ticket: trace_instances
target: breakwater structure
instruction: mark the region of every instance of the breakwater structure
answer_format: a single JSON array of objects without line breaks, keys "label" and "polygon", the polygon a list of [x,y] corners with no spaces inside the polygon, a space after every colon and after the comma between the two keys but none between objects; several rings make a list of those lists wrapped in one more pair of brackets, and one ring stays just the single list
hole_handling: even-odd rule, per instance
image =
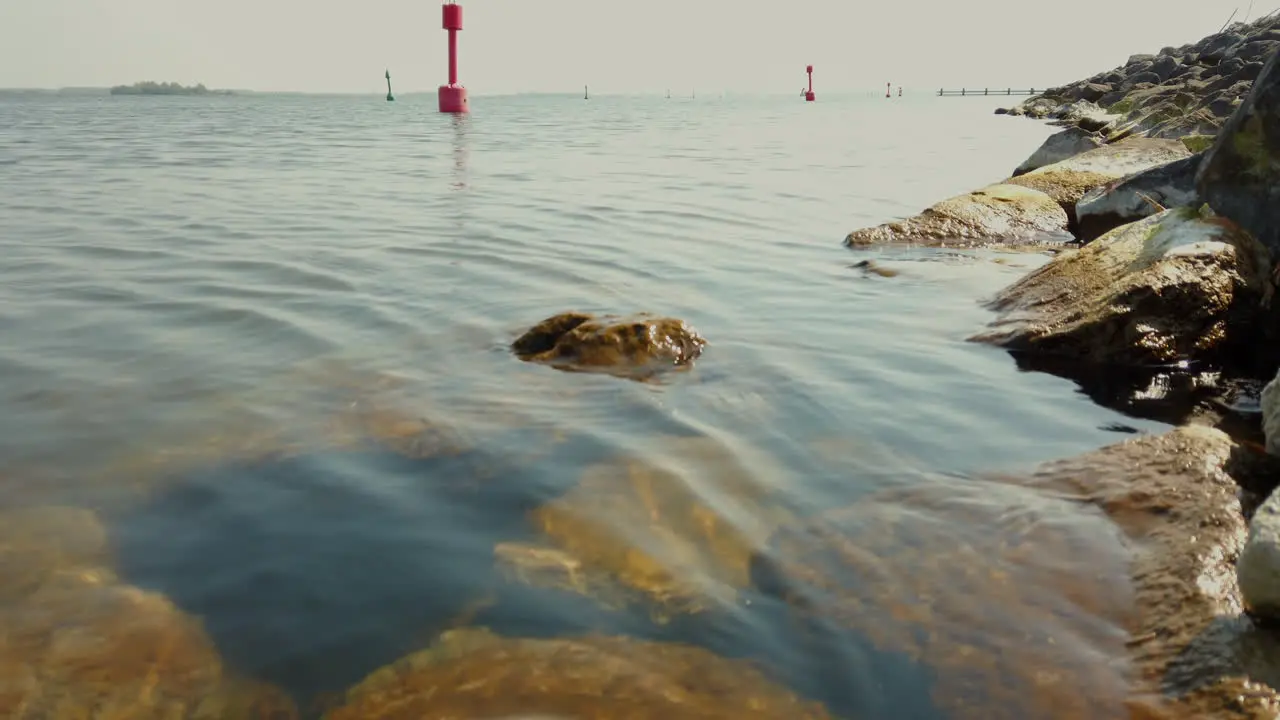
[{"label": "breakwater structure", "polygon": [[462,7],[453,1],[444,4],[442,9],[443,27],[448,33],[448,84],[438,87],[439,112],[446,113],[469,113],[469,108],[467,89],[458,83],[457,42],[457,33],[463,29]]},{"label": "breakwater structure", "polygon": [[1033,88],[1027,89],[1008,88],[1002,89],[981,88],[983,89],[970,88],[952,89],[940,88],[937,93],[939,97],[952,96],[1012,96],[1035,95],[1037,91]]}]

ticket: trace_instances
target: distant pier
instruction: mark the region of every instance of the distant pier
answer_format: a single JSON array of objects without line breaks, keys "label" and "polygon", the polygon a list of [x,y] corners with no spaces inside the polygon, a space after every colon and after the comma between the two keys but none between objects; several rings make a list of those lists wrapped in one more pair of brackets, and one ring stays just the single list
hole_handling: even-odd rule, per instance
[{"label": "distant pier", "polygon": [[1035,95],[1037,91],[1033,88],[1027,89],[1005,88],[983,88],[977,89],[973,88],[947,89],[943,88],[938,91],[938,96],[1006,96]]}]

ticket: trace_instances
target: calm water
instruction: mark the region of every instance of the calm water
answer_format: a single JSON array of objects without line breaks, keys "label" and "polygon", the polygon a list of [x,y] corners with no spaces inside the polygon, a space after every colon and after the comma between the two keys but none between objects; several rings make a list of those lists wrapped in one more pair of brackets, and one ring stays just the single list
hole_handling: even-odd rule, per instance
[{"label": "calm water", "polygon": [[[879,645],[866,661],[832,660],[821,683],[798,669],[814,657],[769,615],[727,605],[704,620],[655,624],[644,611],[608,612],[581,596],[495,579],[493,544],[538,541],[527,512],[572,488],[588,468],[629,456],[673,472],[715,510],[724,509],[700,481],[732,465],[797,515],[843,506],[896,508],[883,492],[917,483],[968,484],[971,473],[1017,470],[1123,439],[1113,427],[1162,428],[1095,405],[1070,381],[1019,369],[1007,353],[963,341],[990,318],[977,302],[1047,259],[1039,255],[886,250],[855,254],[840,245],[846,231],[917,211],[938,199],[1006,176],[1052,128],[990,115],[995,99],[771,98],[476,97],[472,117],[439,116],[432,96],[348,97],[111,98],[15,95],[0,97],[0,474],[7,505],[66,504],[96,508],[110,529],[119,572],[128,581],[168,593],[182,609],[201,617],[228,663],[249,675],[282,685],[304,705],[421,646],[483,597],[499,598],[475,619],[512,634],[562,634],[591,629],[689,641],[771,662],[778,677],[850,716],[948,717],[947,709],[918,699],[937,673]],[[687,319],[711,342],[695,370],[652,385],[521,364],[505,350],[514,335],[548,315],[569,309],[613,313],[649,311]],[[413,459],[381,448],[354,451],[324,446],[321,419],[355,403],[425,420],[466,452]],[[940,547],[989,532],[982,513],[959,513],[922,532]],[[249,462],[242,450],[282,433],[309,446]],[[868,276],[848,265],[869,256],[900,275]],[[927,565],[902,561],[896,574],[931,573]]]}]

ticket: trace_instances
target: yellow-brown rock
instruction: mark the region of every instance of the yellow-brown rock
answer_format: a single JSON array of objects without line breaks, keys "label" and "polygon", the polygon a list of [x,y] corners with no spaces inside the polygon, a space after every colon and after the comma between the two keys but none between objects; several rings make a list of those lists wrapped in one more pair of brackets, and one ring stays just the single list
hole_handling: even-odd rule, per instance
[{"label": "yellow-brown rock", "polygon": [[532,512],[533,523],[559,552],[542,554],[506,548],[500,559],[510,565],[523,566],[531,578],[586,594],[610,587],[601,577],[622,585],[646,599],[659,621],[677,613],[696,612],[731,604],[748,581],[751,554],[788,515],[766,503],[766,490],[760,483],[763,464],[751,465],[715,440],[701,438],[663,440],[658,461],[626,458],[589,467],[574,489]]},{"label": "yellow-brown rock", "polygon": [[1141,436],[1075,457],[1046,463],[1031,473],[925,484],[878,493],[853,506],[831,511],[780,532],[767,556],[757,562],[756,585],[794,604],[798,616],[815,618],[823,632],[842,625],[887,650],[905,653],[928,665],[937,677],[932,693],[935,704],[953,720],[1137,720],[1256,720],[1280,714],[1280,649],[1275,632],[1244,615],[1233,566],[1247,537],[1241,490],[1255,483],[1274,485],[1275,463],[1208,426],[1184,426],[1161,435]]},{"label": "yellow-brown rock", "polygon": [[1123,664],[1125,629],[1133,599],[1128,576],[1129,550],[1103,517],[1054,498],[996,483],[923,480],[913,486],[878,492],[851,506],[830,511],[782,529],[758,561],[753,579],[758,588],[787,600],[824,635],[841,626],[849,630],[848,638],[863,637],[884,652],[902,654],[925,666],[936,679],[931,690],[933,703],[951,720],[1061,720],[1118,718],[1128,689]]},{"label": "yellow-brown rock", "polygon": [[1009,183],[993,185],[939,202],[914,217],[852,232],[845,238],[845,244],[850,247],[897,243],[944,247],[972,247],[996,244],[1025,244],[1047,241],[1061,242],[1068,223],[1066,212],[1046,193]]},{"label": "yellow-brown rock", "polygon": [[1077,457],[1048,463],[1030,477],[1009,480],[1098,508],[1121,529],[1135,554],[1129,572],[1135,595],[1127,651],[1135,682],[1130,705],[1143,711],[1134,718],[1250,720],[1280,716],[1280,649],[1274,631],[1257,625],[1244,613],[1233,567],[1248,534],[1240,499],[1242,487],[1261,481],[1274,485],[1274,465],[1259,462],[1257,453],[1238,444],[1220,430],[1191,424],[1160,435],[1142,436]]},{"label": "yellow-brown rock", "polygon": [[693,328],[682,320],[641,313],[625,317],[588,315],[583,313],[563,313],[543,320],[513,342],[512,351],[523,360],[544,363],[561,370],[578,371],[598,371],[636,379],[649,379],[661,371],[690,367],[708,342]]},{"label": "yellow-brown rock", "polygon": [[593,636],[559,639],[507,639],[476,628],[447,632],[435,647],[409,656],[374,673],[347,693],[345,704],[327,713],[324,720],[454,720],[531,718],[563,720],[827,720],[831,717],[821,705],[803,700],[775,684],[750,665],[721,658],[705,650],[685,645],[654,643],[618,637]]},{"label": "yellow-brown rock", "polygon": [[180,611],[165,596],[122,583],[103,562],[106,556],[105,533],[91,513],[64,507],[5,512],[0,518],[0,564],[5,588],[0,595],[0,716],[10,720],[290,720],[298,716],[292,701],[278,690],[239,679],[228,673],[200,623]]}]

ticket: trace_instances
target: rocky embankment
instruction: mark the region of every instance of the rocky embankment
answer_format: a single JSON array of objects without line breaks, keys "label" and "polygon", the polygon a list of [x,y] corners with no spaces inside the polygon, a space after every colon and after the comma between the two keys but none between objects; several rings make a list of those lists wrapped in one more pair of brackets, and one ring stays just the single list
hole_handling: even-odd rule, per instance
[{"label": "rocky embankment", "polygon": [[[1238,24],[1193,44],[1164,48],[1156,54],[1135,54],[1123,65],[1072,84],[1050,89],[1015,107],[996,111],[1039,119],[1051,119],[1104,137],[1122,132],[1138,132],[1149,137],[1166,138],[1216,134],[1244,100],[1268,58],[1280,47],[1280,16],[1271,15],[1249,25]],[[1202,149],[1203,140],[1195,140],[1193,149]]]},{"label": "rocky embankment", "polygon": [[889,243],[947,246],[1057,245],[1055,258],[996,295],[988,306],[996,313],[991,325],[970,339],[1009,349],[1019,362],[1074,378],[1101,378],[1111,394],[1132,399],[1156,389],[1156,384],[1125,389],[1126,377],[1189,377],[1193,387],[1222,389],[1269,380],[1252,415],[1188,412],[1165,420],[1181,426],[1164,435],[1143,437],[1057,466],[1039,477],[1055,491],[1097,505],[1133,541],[1139,555],[1130,570],[1138,614],[1126,646],[1137,675],[1137,713],[1144,717],[1276,717],[1280,706],[1280,464],[1280,308],[1274,300],[1280,239],[1280,16],[1270,16],[1250,25],[1238,25],[1191,45],[1133,57],[1122,67],[1049,92],[1003,112],[1066,125],[1001,182],[940,202],[914,217],[850,233],[844,244],[854,249]]}]

